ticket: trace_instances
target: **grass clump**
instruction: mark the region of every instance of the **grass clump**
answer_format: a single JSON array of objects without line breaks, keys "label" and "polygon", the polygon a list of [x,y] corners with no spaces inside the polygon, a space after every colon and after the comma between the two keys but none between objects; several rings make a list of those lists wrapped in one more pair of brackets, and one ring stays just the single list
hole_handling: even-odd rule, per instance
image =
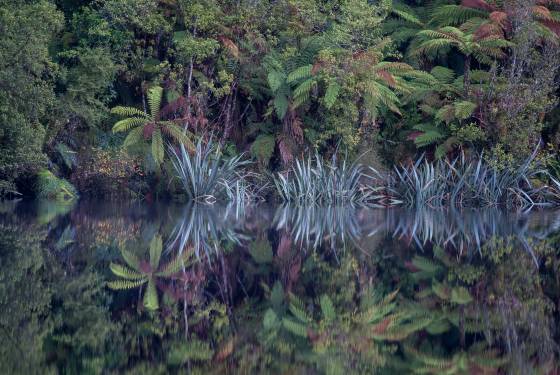
[{"label": "grass clump", "polygon": [[[547,171],[536,158],[537,149],[533,154],[522,162],[516,165],[499,167],[494,163],[485,159],[483,153],[470,160],[463,154],[453,160],[442,160],[434,162],[429,162],[423,158],[408,166],[399,166],[394,169],[394,173],[387,177],[391,190],[396,193],[396,198],[408,206],[415,207],[442,207],[446,206],[459,207],[489,207],[500,206],[510,208],[524,208],[557,204],[560,190],[560,183],[548,175]],[[545,176],[553,182],[549,185],[538,182]]]},{"label": "grass clump", "polygon": [[328,162],[317,154],[314,158],[308,158],[304,160],[296,160],[294,164],[286,174],[278,173],[274,178],[274,183],[277,192],[283,202],[298,205],[321,204],[338,205],[351,204],[371,206],[379,205],[384,197],[380,190],[374,186],[374,176],[365,173],[366,169],[357,162],[349,163],[346,157],[339,162],[336,152]]},{"label": "grass clump", "polygon": [[229,158],[223,155],[221,148],[210,139],[206,144],[201,138],[197,143],[193,153],[189,153],[182,144],[178,150],[170,148],[174,167],[184,191],[189,199],[193,201],[210,203],[221,200],[240,202],[250,202],[259,198],[258,192],[261,191],[250,181],[256,175],[244,169],[250,162],[243,159],[243,154]]}]

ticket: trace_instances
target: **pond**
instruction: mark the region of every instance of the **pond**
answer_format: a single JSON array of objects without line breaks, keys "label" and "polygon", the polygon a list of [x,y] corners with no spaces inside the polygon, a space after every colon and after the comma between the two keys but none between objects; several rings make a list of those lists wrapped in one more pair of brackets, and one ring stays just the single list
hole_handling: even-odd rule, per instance
[{"label": "pond", "polygon": [[378,210],[348,207],[218,206],[85,201],[70,205],[42,202],[5,202],[0,204],[0,235],[1,373],[81,373],[244,373],[352,374],[369,373],[554,373],[558,370],[560,271],[560,211],[538,211],[515,213],[493,209],[474,211]]}]

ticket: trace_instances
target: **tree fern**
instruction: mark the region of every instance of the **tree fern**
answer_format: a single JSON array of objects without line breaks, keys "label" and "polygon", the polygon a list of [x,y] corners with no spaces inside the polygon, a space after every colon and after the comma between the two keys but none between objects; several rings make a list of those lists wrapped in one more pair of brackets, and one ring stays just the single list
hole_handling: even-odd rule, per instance
[{"label": "tree fern", "polygon": [[430,23],[439,26],[455,26],[460,25],[467,21],[468,19],[477,17],[482,18],[487,17],[488,12],[482,10],[470,8],[459,5],[442,5],[436,7],[432,13]]},{"label": "tree fern", "polygon": [[336,312],[334,305],[332,301],[328,295],[325,294],[321,296],[320,301],[321,310],[324,318],[325,322],[329,323],[333,322],[336,318],[337,315]]},{"label": "tree fern", "polygon": [[462,120],[468,119],[468,118],[472,116],[474,112],[477,107],[477,104],[469,101],[459,101],[454,103],[454,114],[457,119]]},{"label": "tree fern", "polygon": [[129,116],[129,117],[116,122],[113,127],[113,132],[121,132],[130,131],[124,141],[123,146],[129,148],[136,145],[141,144],[147,139],[151,139],[151,155],[157,167],[163,162],[165,153],[165,148],[163,144],[163,135],[167,135],[171,139],[192,149],[193,145],[188,132],[184,129],[180,129],[177,124],[170,121],[163,121],[160,117],[160,110],[162,102],[163,90],[159,85],[148,89],[148,101],[150,110],[149,114],[132,107],[125,107],[119,106],[112,109],[111,113],[121,116]]},{"label": "tree fern", "polygon": [[110,289],[118,290],[131,289],[137,288],[147,282],[147,280],[143,279],[141,280],[132,281],[130,280],[120,280],[108,282],[107,285]]},{"label": "tree fern", "polygon": [[145,275],[121,265],[114,263],[110,263],[110,268],[113,273],[114,274],[122,278],[130,280],[137,280],[145,278]]},{"label": "tree fern", "polygon": [[323,99],[325,104],[326,109],[330,109],[335,104],[338,97],[339,92],[341,88],[339,84],[337,82],[333,81],[328,85]]},{"label": "tree fern", "polygon": [[283,318],[282,323],[283,327],[288,331],[297,336],[303,337],[306,338],[307,336],[307,325],[300,323],[294,321],[288,318]]},{"label": "tree fern", "polygon": [[312,64],[309,64],[298,67],[287,75],[286,82],[290,84],[299,81],[306,79],[307,79],[312,76],[312,72],[313,66]]}]

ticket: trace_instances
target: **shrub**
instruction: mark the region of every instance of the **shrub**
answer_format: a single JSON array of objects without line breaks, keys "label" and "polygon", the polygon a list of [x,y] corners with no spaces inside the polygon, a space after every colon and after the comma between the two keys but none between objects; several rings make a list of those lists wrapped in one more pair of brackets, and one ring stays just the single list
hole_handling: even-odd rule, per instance
[{"label": "shrub", "polygon": [[137,196],[142,194],[146,189],[145,175],[140,161],[136,158],[132,157],[124,150],[108,150],[93,148],[86,154],[81,156],[80,166],[72,176],[72,181],[76,186],[80,192],[95,196]]},{"label": "shrub", "polygon": [[77,198],[77,193],[73,185],[66,180],[56,177],[53,173],[48,170],[42,170],[38,173],[36,187],[37,197],[65,201],[72,200]]}]

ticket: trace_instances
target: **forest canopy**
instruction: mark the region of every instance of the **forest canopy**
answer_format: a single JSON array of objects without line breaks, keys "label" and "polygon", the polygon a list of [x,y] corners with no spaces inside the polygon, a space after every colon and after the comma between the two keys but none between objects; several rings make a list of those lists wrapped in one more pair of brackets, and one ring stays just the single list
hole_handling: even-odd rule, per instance
[{"label": "forest canopy", "polygon": [[560,1],[556,0],[345,0],[203,0],[0,0],[0,196],[38,196],[66,199],[81,195],[146,197],[172,195],[181,190],[173,164],[197,153],[200,143],[219,145],[221,155],[252,160],[251,169],[264,173],[288,170],[297,160],[313,154],[328,158],[338,151],[380,170],[412,162],[422,156],[429,161],[451,160],[459,155],[482,155],[497,167],[512,164],[528,157],[536,150],[552,175],[560,175],[560,110],[558,105],[560,57]]}]

